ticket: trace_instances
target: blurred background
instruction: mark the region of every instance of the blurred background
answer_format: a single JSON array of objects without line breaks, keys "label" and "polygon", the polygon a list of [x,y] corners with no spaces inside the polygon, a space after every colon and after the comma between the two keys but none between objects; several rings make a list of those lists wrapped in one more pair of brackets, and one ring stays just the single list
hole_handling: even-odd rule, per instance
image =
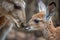
[{"label": "blurred background", "polygon": [[[33,32],[29,32],[19,31],[15,29],[17,28],[13,28],[7,36],[5,40],[45,40],[42,36],[41,38],[42,34],[41,32],[40,34],[40,31]],[[26,3],[25,12],[26,18],[26,22],[28,22],[30,18],[31,18],[33,14],[35,14],[39,12],[38,7],[38,3],[37,5],[38,1],[39,0],[24,0]],[[53,17],[52,19],[55,27],[58,26],[60,26],[60,0],[42,0],[47,7],[49,3],[53,1],[56,3],[56,13]],[[3,32],[6,27],[2,29],[3,31],[0,30],[0,32]],[[1,21],[1,17],[0,19]],[[2,0],[0,0],[0,1],[1,1]]]}]

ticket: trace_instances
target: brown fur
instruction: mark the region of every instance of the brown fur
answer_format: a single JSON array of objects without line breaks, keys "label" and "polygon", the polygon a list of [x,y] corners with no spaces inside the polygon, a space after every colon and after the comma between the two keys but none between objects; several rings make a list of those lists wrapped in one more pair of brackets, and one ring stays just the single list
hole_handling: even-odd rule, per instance
[{"label": "brown fur", "polygon": [[0,29],[4,28],[2,27],[5,26],[7,22],[7,18],[5,16],[1,16],[3,17],[0,17]]},{"label": "brown fur", "polygon": [[35,15],[31,17],[36,17],[40,18],[44,17],[44,12],[39,12],[41,13],[33,14]]},{"label": "brown fur", "polygon": [[[25,11],[25,10],[22,6],[26,7],[25,6],[24,3],[23,5],[24,0],[1,0],[0,3],[0,36],[1,34],[0,39],[1,40],[1,37],[2,39],[4,35],[2,34],[5,34],[9,29],[11,25],[11,24],[15,26],[13,27],[18,27],[19,26],[20,29],[21,23],[25,23],[26,22]],[[14,25],[15,23],[16,25]],[[18,26],[16,26],[17,24]],[[2,31],[2,32],[1,33],[1,31]]]},{"label": "brown fur", "polygon": [[[48,21],[45,21],[43,16],[46,15],[42,12],[39,13],[34,15],[33,15],[31,19],[28,23],[29,26],[27,27],[33,27],[35,29],[32,29],[29,31],[37,29],[38,30],[42,31],[43,35],[44,38],[45,36],[46,40],[60,40],[60,27],[56,28],[54,26],[52,20]],[[40,19],[38,20],[43,20],[38,23],[35,23],[34,20],[37,19],[38,21],[37,17],[38,18]],[[29,30],[29,29],[28,28],[28,30]]]}]

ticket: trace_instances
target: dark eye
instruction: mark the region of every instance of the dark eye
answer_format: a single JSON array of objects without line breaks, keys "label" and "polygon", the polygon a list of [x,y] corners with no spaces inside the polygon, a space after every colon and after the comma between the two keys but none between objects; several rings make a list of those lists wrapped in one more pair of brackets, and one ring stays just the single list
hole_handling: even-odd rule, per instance
[{"label": "dark eye", "polygon": [[39,20],[35,19],[34,21],[35,23],[39,23]]},{"label": "dark eye", "polygon": [[21,9],[21,6],[14,4],[14,8],[17,9]]}]

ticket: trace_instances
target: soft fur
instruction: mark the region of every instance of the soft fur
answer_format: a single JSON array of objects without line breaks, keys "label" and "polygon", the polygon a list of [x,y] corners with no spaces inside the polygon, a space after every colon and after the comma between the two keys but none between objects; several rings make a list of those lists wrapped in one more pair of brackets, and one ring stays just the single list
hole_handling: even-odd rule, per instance
[{"label": "soft fur", "polygon": [[[30,31],[35,30],[33,31],[38,30],[42,31],[43,37],[44,39],[49,40],[60,40],[60,27],[56,28],[55,28],[51,19],[51,17],[49,21],[45,21],[44,16],[45,15],[43,11],[41,12],[36,14],[32,16],[32,17],[28,23],[28,25],[29,25],[26,29]],[[37,23],[35,21],[34,20],[40,21]]]},{"label": "soft fur", "polygon": [[[25,11],[25,4],[24,0],[1,0],[0,3],[0,36],[1,34],[0,39],[1,40],[2,37],[3,39],[4,34],[8,31],[12,24],[13,25],[14,25],[14,28],[15,26],[19,28],[20,28],[21,24],[21,23],[25,23],[26,22]],[[13,24],[17,24],[15,25]]]}]

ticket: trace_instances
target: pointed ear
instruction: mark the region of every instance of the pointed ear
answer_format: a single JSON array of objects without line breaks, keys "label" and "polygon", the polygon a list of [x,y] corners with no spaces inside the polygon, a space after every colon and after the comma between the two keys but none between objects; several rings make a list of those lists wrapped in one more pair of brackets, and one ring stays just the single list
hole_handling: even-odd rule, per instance
[{"label": "pointed ear", "polygon": [[45,16],[47,21],[51,19],[51,17],[56,13],[50,13],[48,10],[48,8]]},{"label": "pointed ear", "polygon": [[42,0],[39,0],[38,5],[39,13],[36,14],[31,17],[35,17],[44,18],[46,19],[45,14],[46,16],[46,7]]},{"label": "pointed ear", "polygon": [[[41,12],[40,16],[43,15],[42,16],[46,21],[46,6],[43,2],[42,0],[39,0],[38,4],[39,10],[40,14]],[[44,13],[42,13],[42,12],[43,12]]]},{"label": "pointed ear", "polygon": [[38,4],[39,10],[39,12],[44,11],[44,14],[46,14],[46,6],[43,2],[42,0],[39,0]]}]

